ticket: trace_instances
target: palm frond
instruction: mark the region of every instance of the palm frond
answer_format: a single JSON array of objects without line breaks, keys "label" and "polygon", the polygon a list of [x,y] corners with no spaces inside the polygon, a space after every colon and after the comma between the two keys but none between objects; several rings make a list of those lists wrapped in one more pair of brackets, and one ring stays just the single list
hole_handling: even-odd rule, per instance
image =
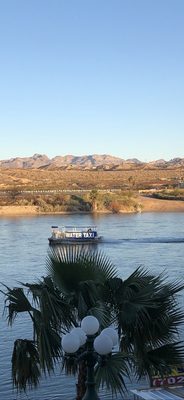
[{"label": "palm frond", "polygon": [[93,280],[87,280],[79,283],[78,288],[78,293],[76,293],[76,296],[80,294],[85,300],[85,302],[88,310],[91,306],[91,305],[95,304],[97,300],[101,297],[100,294],[101,293],[100,291],[101,287],[98,283]]},{"label": "palm frond", "polygon": [[136,364],[137,375],[139,380],[143,376],[148,373],[150,376],[156,373],[158,373],[161,375],[167,374],[170,370],[172,368],[178,365],[183,365],[184,361],[184,347],[182,342],[174,342],[163,345],[158,348],[152,349],[146,352],[138,354],[138,359],[137,357],[138,362]]},{"label": "palm frond", "polygon": [[78,360],[78,355],[73,354],[71,355],[63,355],[62,360],[62,372],[63,370],[66,374],[67,375],[71,375],[76,376],[76,375],[78,372],[79,363]]},{"label": "palm frond", "polygon": [[47,259],[47,268],[55,284],[62,292],[68,303],[72,307],[77,311],[79,319],[82,319],[85,315],[89,314],[99,301],[102,300],[103,294],[103,286],[106,281],[116,275],[116,269],[108,259],[101,253],[87,251],[83,248],[76,247],[74,248],[70,246],[68,247],[52,248],[49,253]]},{"label": "palm frond", "polygon": [[11,289],[5,285],[4,286],[6,287],[7,291],[4,293],[6,297],[5,302],[5,311],[8,312],[7,320],[8,318],[8,324],[12,325],[12,324],[18,313],[26,312],[30,313],[33,309],[32,305],[31,304],[25,294],[22,288],[19,287]]},{"label": "palm frond", "polygon": [[115,320],[118,322],[119,334],[123,333],[127,340],[121,340],[121,350],[129,350],[124,345],[126,344],[131,348],[131,343],[137,346],[140,346],[150,342],[155,346],[161,345],[171,341],[178,333],[178,328],[184,321],[184,314],[177,305],[177,300],[176,295],[183,289],[183,285],[177,282],[169,284],[164,284],[164,274],[155,277],[142,268],[138,268],[129,278],[124,281],[115,279],[108,282],[110,294],[109,298],[111,307],[113,307],[113,311],[115,316]]},{"label": "palm frond", "polygon": [[48,326],[42,326],[42,327],[39,334],[38,341],[38,349],[40,357],[40,363],[41,367],[44,371],[49,373],[52,369],[53,371],[55,366],[56,362],[60,360],[62,355],[61,345],[60,341],[61,341],[60,337],[56,331],[52,328]]},{"label": "palm frond", "polygon": [[157,364],[159,365],[161,360],[163,368],[167,368],[165,367],[170,366],[182,365],[184,361],[184,351],[183,342],[174,342],[176,343],[172,343],[164,345],[156,349],[152,350],[147,353],[147,355],[149,359],[152,363],[154,367],[155,369]]},{"label": "palm frond", "polygon": [[[133,291],[137,291],[140,292],[142,288],[149,287],[151,288],[152,294],[153,299],[159,297],[160,299],[166,297],[170,296],[171,297],[180,292],[184,289],[184,284],[179,280],[178,280],[171,282],[167,282],[167,276],[164,271],[160,274],[157,276],[152,275],[148,270],[142,267],[138,267],[123,283],[124,283],[124,292],[127,288],[128,292],[131,288]],[[154,286],[154,290],[153,292],[153,288]]]},{"label": "palm frond", "polygon": [[97,388],[105,388],[112,393],[112,396],[117,396],[119,392],[122,396],[126,391],[125,377],[129,377],[130,373],[130,370],[128,362],[128,358],[124,354],[119,352],[120,353],[112,354],[103,358],[103,362],[98,363],[95,369],[95,376],[96,384]]},{"label": "palm frond", "polygon": [[100,253],[94,252],[90,252],[82,248],[70,247],[54,248],[50,249],[47,257],[46,264],[47,269],[49,273],[62,291],[71,292],[76,291],[78,286],[81,282],[88,281],[95,281],[103,284],[105,280],[115,276],[117,272],[115,268],[106,256]]},{"label": "palm frond", "polygon": [[42,281],[39,281],[35,284],[31,284],[27,283],[23,285],[29,289],[29,293],[32,293],[34,303],[38,306],[41,313],[44,321],[48,321],[54,328],[60,331],[61,327],[68,329],[74,323],[73,310],[66,298],[62,294],[59,290],[54,284],[51,277],[44,277]]},{"label": "palm frond", "polygon": [[96,317],[98,320],[100,324],[101,329],[103,329],[108,326],[112,324],[111,311],[103,302],[99,300],[99,301],[96,302],[95,306],[94,306],[88,310],[88,315],[92,315]]},{"label": "palm frond", "polygon": [[47,320],[45,321],[40,311],[35,309],[33,315],[34,327],[35,337],[37,344],[38,351],[40,359],[40,365],[44,372],[49,372],[54,369],[55,364],[61,358],[62,354],[61,343],[61,339],[59,334],[57,330]]},{"label": "palm frond", "polygon": [[32,388],[33,387],[37,387],[39,382],[40,376],[40,372],[39,357],[37,349],[35,343],[31,341],[19,339],[15,341],[14,346],[12,358],[12,376],[13,384],[17,389],[19,391],[23,390],[26,391],[26,387]]}]

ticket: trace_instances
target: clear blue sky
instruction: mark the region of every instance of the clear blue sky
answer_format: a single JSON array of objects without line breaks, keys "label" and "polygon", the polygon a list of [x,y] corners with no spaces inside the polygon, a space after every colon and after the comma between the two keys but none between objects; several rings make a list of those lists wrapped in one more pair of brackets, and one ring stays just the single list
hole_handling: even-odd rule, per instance
[{"label": "clear blue sky", "polygon": [[0,160],[18,156],[30,156],[35,153],[46,154],[50,157],[58,155],[111,154],[125,159],[135,157],[143,161],[149,161],[163,158],[167,160],[176,157],[184,157],[184,0],[0,0],[0,134],[1,140]]}]

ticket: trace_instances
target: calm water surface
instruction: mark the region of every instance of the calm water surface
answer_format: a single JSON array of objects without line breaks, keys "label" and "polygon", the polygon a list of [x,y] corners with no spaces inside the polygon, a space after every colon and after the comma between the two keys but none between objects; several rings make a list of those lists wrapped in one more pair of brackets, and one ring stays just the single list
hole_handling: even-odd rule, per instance
[{"label": "calm water surface", "polygon": [[[51,225],[97,225],[99,234],[103,235],[104,239],[98,246],[99,250],[105,253],[117,267],[121,277],[126,278],[140,265],[144,266],[156,274],[165,271],[171,281],[177,279],[183,280],[184,276],[184,213],[143,213],[141,214],[111,215],[104,215],[93,217],[89,215],[47,216],[6,218],[0,217],[0,247],[1,251],[0,260],[0,281],[11,287],[18,285],[18,281],[25,282],[32,282],[46,274],[45,261],[48,249],[48,239]],[[0,295],[0,398],[4,400],[24,399],[37,400],[54,400],[74,398],[75,390],[75,383],[73,379],[61,376],[59,365],[56,374],[47,379],[43,379],[39,388],[24,394],[18,395],[12,390],[11,375],[11,355],[14,338],[31,338],[31,327],[26,317],[19,317],[12,328],[7,326],[6,319],[2,317],[4,296]]]}]

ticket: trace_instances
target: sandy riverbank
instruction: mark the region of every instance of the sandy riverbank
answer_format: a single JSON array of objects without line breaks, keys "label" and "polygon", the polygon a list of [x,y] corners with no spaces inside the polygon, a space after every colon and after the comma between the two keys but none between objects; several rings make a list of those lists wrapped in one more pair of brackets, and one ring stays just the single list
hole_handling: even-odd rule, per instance
[{"label": "sandy riverbank", "polygon": [[[168,200],[162,200],[156,199],[140,196],[137,200],[142,206],[142,212],[184,212],[184,201]],[[0,216],[5,216],[32,215],[36,215],[41,214],[38,210],[38,208],[34,206],[1,206],[0,209]]]},{"label": "sandy riverbank", "polygon": [[34,215],[38,214],[38,210],[37,207],[33,206],[1,206],[0,209],[0,216],[6,216],[13,215],[11,216],[22,215]]},{"label": "sandy riverbank", "polygon": [[141,205],[142,203],[143,208],[142,212],[184,212],[184,201],[170,200],[165,200],[157,199],[146,197],[140,196],[139,201]]}]

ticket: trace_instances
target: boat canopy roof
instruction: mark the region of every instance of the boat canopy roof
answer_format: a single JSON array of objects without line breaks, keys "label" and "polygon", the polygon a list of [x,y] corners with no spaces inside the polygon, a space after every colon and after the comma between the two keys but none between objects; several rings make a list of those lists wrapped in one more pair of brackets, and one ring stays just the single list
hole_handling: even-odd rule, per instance
[{"label": "boat canopy roof", "polygon": [[[98,227],[94,226],[87,225],[83,226],[77,226],[71,225],[73,226],[68,225],[66,226],[61,226],[61,229],[80,229],[78,230],[85,229],[95,229]],[[52,228],[59,228],[58,226],[54,225],[53,224]]]}]

